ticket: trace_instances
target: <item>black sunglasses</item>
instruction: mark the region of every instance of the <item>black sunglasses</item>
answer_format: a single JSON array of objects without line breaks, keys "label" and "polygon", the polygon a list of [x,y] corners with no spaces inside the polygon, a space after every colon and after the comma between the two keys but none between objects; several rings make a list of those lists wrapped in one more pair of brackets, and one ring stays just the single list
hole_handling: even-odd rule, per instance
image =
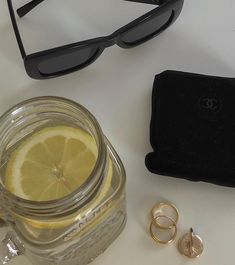
[{"label": "black sunglasses", "polygon": [[[24,61],[25,68],[29,76],[35,79],[45,79],[60,76],[83,68],[90,64],[97,59],[104,49],[115,44],[123,48],[130,48],[141,44],[149,40],[157,35],[171,25],[178,17],[182,9],[184,0],[126,0],[124,1],[140,2],[142,3],[158,5],[158,7],[154,9],[118,30],[108,36],[96,38],[42,51],[28,55],[26,54],[17,24],[12,2],[12,0],[7,0],[10,14],[14,30],[21,54]],[[25,15],[44,0],[33,0],[16,10],[20,18]]]}]

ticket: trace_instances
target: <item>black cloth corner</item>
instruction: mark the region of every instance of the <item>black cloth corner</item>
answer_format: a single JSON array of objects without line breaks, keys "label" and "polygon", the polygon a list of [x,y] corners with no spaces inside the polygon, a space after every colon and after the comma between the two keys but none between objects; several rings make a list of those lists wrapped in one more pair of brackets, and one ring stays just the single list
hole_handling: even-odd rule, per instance
[{"label": "black cloth corner", "polygon": [[152,114],[150,130],[150,141],[154,152],[150,153],[146,156],[146,166],[153,173],[196,181],[203,181],[225,186],[235,187],[235,79],[209,76],[173,71],[166,71],[155,76],[152,98]]}]

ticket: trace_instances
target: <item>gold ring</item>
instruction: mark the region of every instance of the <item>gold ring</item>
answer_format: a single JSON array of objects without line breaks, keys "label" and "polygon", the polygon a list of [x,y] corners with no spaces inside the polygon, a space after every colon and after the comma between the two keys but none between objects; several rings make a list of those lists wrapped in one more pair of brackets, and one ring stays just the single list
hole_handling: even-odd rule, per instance
[{"label": "gold ring", "polygon": [[171,229],[175,226],[169,226],[167,227],[162,225],[158,222],[158,218],[155,218],[159,216],[159,215],[155,216],[156,211],[160,210],[165,207],[171,208],[175,214],[175,220],[169,217],[169,219],[171,219],[175,225],[178,223],[179,218],[179,214],[178,210],[175,205],[171,204],[173,203],[166,202],[162,202],[157,204],[152,208],[151,213],[152,222],[155,223],[155,227],[156,226],[163,229]]},{"label": "gold ring", "polygon": [[[169,244],[175,240],[177,233],[177,227],[175,221],[171,218],[167,216],[161,215],[162,216],[157,216],[155,219],[156,222],[157,220],[157,219],[161,218],[165,218],[169,220],[173,223],[172,228],[173,230],[174,228],[174,233],[170,239],[168,240],[162,240],[157,237],[153,230],[154,226],[156,228],[155,222],[153,221],[151,222],[150,227],[150,234],[153,240],[158,243],[161,244]],[[159,226],[156,227],[160,228]]]}]

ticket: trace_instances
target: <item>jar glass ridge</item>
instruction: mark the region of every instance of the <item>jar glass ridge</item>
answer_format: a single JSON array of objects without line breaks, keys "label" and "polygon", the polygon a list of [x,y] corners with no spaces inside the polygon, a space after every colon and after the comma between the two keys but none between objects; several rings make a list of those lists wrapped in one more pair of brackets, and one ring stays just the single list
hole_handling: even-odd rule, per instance
[{"label": "jar glass ridge", "polygon": [[[112,146],[103,134],[101,128],[92,114],[79,104],[63,98],[53,97],[41,97],[25,101],[12,108],[0,118],[0,156],[1,166],[0,175],[1,179],[0,188],[0,203],[2,210],[2,217],[11,227],[15,233],[10,235],[11,240],[17,237],[15,244],[17,248],[21,242],[25,253],[34,264],[38,265],[45,264],[67,264],[72,265],[79,264],[84,265],[88,263],[106,249],[109,245],[123,230],[126,220],[125,197],[125,170],[118,156]],[[91,174],[83,185],[67,196],[57,200],[41,202],[29,201],[18,197],[8,191],[4,185],[4,169],[11,153],[24,139],[40,128],[61,125],[81,128],[93,137],[97,145],[98,155],[95,166]],[[1,256],[1,248],[6,247],[1,244],[0,251]]]}]

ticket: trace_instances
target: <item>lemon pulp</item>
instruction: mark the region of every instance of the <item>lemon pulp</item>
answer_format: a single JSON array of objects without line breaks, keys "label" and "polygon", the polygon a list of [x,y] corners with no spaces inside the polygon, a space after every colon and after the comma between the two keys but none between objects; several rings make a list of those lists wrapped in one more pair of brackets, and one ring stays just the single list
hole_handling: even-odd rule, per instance
[{"label": "lemon pulp", "polygon": [[57,126],[53,127],[47,127],[34,133],[19,145],[17,149],[11,154],[10,159],[7,165],[5,177],[5,186],[10,192],[22,198],[33,201],[48,201],[61,198],[71,193],[83,184],[90,175],[95,165],[98,153],[97,145],[93,137],[82,129],[66,126]]}]

